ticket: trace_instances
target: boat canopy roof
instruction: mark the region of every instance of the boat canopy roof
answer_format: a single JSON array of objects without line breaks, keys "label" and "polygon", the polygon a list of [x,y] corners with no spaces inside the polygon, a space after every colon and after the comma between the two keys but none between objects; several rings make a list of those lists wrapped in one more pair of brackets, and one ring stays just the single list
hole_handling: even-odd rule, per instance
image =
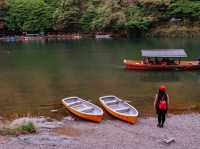
[{"label": "boat canopy roof", "polygon": [[187,57],[187,55],[184,49],[155,49],[149,50],[143,49],[145,50],[141,50],[143,58],[144,57],[160,57],[175,58],[180,58]]}]

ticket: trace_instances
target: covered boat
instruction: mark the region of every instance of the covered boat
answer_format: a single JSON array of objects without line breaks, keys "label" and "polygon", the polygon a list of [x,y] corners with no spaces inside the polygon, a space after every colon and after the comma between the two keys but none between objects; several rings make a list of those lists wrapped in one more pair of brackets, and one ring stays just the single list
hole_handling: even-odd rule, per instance
[{"label": "covered boat", "polygon": [[133,124],[134,123],[137,121],[138,113],[138,111],[132,106],[126,102],[121,99],[118,98],[118,97],[111,95],[107,96],[103,96],[99,98],[100,102],[105,109],[107,111],[112,115],[120,119]]},{"label": "covered boat", "polygon": [[63,104],[69,111],[77,116],[81,117],[81,118],[97,122],[100,122],[102,120],[103,116],[103,110],[99,107],[89,102],[78,97],[70,97],[62,99],[62,102]]},{"label": "covered boat", "polygon": [[141,50],[143,60],[132,60],[124,59],[123,62],[125,65],[127,69],[140,70],[196,70],[200,69],[200,61],[198,60],[189,61],[181,60],[181,58],[186,58],[187,56],[187,55],[184,49],[156,49],[152,50]]}]

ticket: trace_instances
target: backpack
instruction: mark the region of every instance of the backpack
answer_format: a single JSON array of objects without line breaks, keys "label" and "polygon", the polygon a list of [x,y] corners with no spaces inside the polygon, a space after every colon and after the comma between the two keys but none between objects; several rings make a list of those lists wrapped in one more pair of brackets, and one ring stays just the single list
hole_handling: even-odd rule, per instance
[{"label": "backpack", "polygon": [[165,100],[160,100],[159,105],[159,109],[162,110],[167,110],[167,104]]}]

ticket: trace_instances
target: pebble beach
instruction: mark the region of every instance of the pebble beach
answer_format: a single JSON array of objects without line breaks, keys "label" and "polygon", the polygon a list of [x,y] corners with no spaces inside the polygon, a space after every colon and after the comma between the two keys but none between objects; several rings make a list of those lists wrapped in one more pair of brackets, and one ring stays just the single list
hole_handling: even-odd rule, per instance
[{"label": "pebble beach", "polygon": [[[158,128],[156,125],[158,120],[154,117],[144,118],[139,118],[137,123],[133,125],[124,122],[116,119],[104,120],[100,123],[95,123],[87,121],[81,120],[74,120],[66,118],[61,121],[55,121],[47,122],[43,119],[38,121],[38,131],[36,134],[32,134],[16,136],[0,136],[0,149],[67,149],[65,148],[76,149],[78,148],[83,149],[140,149],[198,149],[200,145],[200,113],[194,113],[192,114],[172,115],[168,116],[164,128]],[[166,143],[166,140],[170,140],[171,138],[172,142]],[[12,123],[16,123],[21,120],[17,120]]]}]

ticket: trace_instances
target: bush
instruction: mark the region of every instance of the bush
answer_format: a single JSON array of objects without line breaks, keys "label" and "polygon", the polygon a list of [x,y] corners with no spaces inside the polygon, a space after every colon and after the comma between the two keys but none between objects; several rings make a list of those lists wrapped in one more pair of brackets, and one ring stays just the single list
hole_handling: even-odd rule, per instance
[{"label": "bush", "polygon": [[200,2],[198,1],[181,0],[177,1],[176,1],[170,5],[166,13],[167,16],[172,16],[174,17],[192,19],[196,18],[200,19],[198,18],[200,15]]},{"label": "bush", "polygon": [[130,29],[136,29],[141,30],[145,31],[143,30],[148,30],[149,27],[151,22],[151,18],[144,15],[143,11],[138,7],[136,6],[130,6],[126,11],[127,20],[126,25],[127,28]]},{"label": "bush", "polygon": [[18,127],[17,129],[19,132],[30,133],[35,133],[36,131],[36,129],[33,123],[31,122],[27,122],[29,123],[26,123]]},{"label": "bush", "polygon": [[17,135],[15,136],[22,134],[34,133],[36,132],[36,128],[32,122],[27,122],[29,123],[25,123],[21,125],[16,127],[17,128],[12,128],[8,125],[9,126],[4,126],[4,127],[0,129],[0,135]]}]

